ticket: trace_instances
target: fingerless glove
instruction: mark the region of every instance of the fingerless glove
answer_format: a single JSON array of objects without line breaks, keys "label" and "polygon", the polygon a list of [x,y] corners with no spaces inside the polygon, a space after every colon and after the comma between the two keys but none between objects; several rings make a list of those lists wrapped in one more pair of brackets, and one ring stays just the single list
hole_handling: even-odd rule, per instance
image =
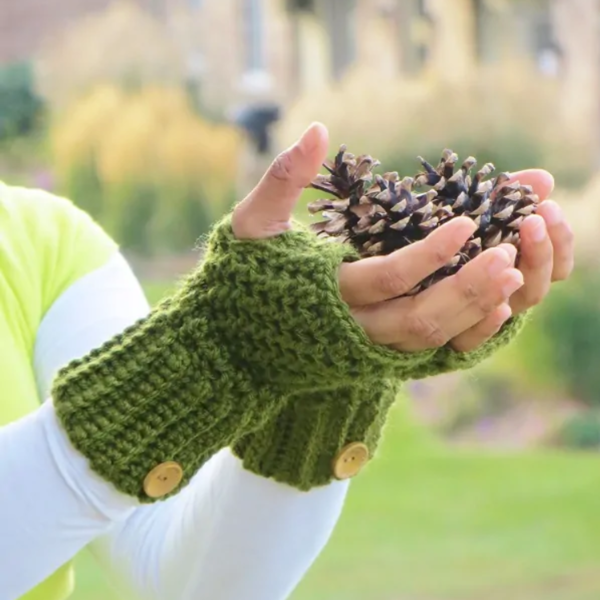
[{"label": "fingerless glove", "polygon": [[[53,383],[52,396],[57,415],[74,447],[88,458],[91,468],[121,491],[147,503],[155,499],[147,484],[147,475],[160,465],[172,465],[181,471],[174,489],[159,494],[163,499],[180,489],[213,453],[266,424],[288,401],[290,394],[321,389],[337,389],[354,381],[373,382],[394,376],[402,378],[432,353],[400,354],[371,343],[339,295],[338,269],[342,261],[352,257],[348,248],[323,242],[306,231],[292,231],[270,240],[242,241],[235,239],[228,218],[216,226],[208,241],[204,260],[171,298],[154,309],[148,316],[92,352],[62,369]],[[167,471],[156,476],[171,477]],[[347,419],[343,409],[339,418]]]},{"label": "fingerless glove", "polygon": [[228,217],[216,226],[209,238],[203,262],[182,284],[179,290],[146,317],[90,354],[66,366],[58,375],[51,391],[57,414],[73,446],[87,457],[93,470],[123,492],[147,503],[176,493],[215,451],[231,445],[250,469],[306,490],[340,476],[341,455],[348,442],[360,444],[361,456],[374,450],[398,381],[405,380],[417,372],[435,374],[438,351],[400,353],[372,343],[339,295],[338,270],[342,261],[356,259],[350,247],[322,241],[311,233],[298,229],[268,240],[244,241],[235,239]]},{"label": "fingerless glove", "polygon": [[[401,378],[375,381],[369,380],[355,380],[350,384],[331,390],[318,390],[294,395],[279,413],[257,430],[243,436],[233,445],[233,451],[243,461],[244,467],[255,473],[303,490],[329,483],[333,478],[344,479],[356,475],[375,454],[390,409],[400,392]],[[451,371],[469,369],[488,358],[511,341],[520,332],[527,320],[527,315],[518,315],[508,321],[497,335],[479,348],[470,352],[456,352],[448,345],[434,351],[424,360],[414,362],[402,376],[406,379],[419,379]],[[361,460],[361,464],[347,464],[351,461]],[[362,445],[357,456],[357,444]]]},{"label": "fingerless glove", "polygon": [[242,436],[233,446],[233,451],[243,462],[245,468],[255,473],[306,491],[313,487],[326,484],[335,479],[345,479],[355,476],[375,454],[388,413],[399,392],[400,382],[393,380],[361,381],[332,390],[323,390],[292,396],[285,408],[258,430]]}]

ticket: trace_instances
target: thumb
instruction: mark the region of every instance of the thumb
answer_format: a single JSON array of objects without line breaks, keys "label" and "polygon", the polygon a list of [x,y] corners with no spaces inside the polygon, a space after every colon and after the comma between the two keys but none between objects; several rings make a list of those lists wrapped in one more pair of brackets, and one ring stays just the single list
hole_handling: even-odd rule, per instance
[{"label": "thumb", "polygon": [[290,220],[295,206],[303,191],[319,172],[328,152],[328,133],[326,127],[319,123],[313,123],[303,134],[297,142],[278,156],[274,161],[253,191],[235,208],[232,217],[233,234],[240,239],[259,239],[279,235],[291,227]]}]

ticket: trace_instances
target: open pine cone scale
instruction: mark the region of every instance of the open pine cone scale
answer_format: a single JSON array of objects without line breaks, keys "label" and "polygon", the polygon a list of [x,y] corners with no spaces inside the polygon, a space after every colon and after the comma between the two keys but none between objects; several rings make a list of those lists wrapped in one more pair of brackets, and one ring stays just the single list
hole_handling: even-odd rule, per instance
[{"label": "open pine cone scale", "polygon": [[444,150],[436,168],[419,156],[423,169],[413,177],[400,177],[397,172],[388,172],[381,175],[373,172],[381,163],[368,155],[356,156],[348,152],[345,146],[341,146],[334,159],[323,164],[328,173],[317,176],[309,187],[331,194],[335,198],[324,198],[311,203],[308,208],[312,214],[322,213],[323,220],[310,226],[318,236],[354,246],[361,257],[385,255],[422,239],[449,220],[461,215],[472,218],[478,224],[478,229],[449,264],[440,269],[410,292],[415,294],[453,274],[484,250],[502,243],[510,243],[519,248],[519,228],[525,217],[535,212],[539,200],[531,187],[510,181],[506,172],[489,179],[496,167],[489,162],[473,174],[477,159],[469,156],[457,169],[458,157],[452,150]]}]

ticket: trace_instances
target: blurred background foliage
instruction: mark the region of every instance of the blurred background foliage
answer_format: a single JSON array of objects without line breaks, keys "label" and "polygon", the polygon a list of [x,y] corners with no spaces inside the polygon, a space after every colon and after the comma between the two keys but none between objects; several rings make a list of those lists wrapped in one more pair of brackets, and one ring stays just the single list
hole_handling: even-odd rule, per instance
[{"label": "blurred background foliage", "polygon": [[[516,343],[471,373],[450,375],[412,384],[398,423],[416,423],[410,434],[388,444],[387,457],[402,467],[413,452],[429,457],[432,436],[442,445],[447,477],[437,482],[437,458],[423,458],[423,479],[433,472],[432,486],[451,520],[453,507],[446,495],[464,498],[464,489],[452,488],[450,479],[466,484],[466,471],[481,483],[481,509],[502,485],[515,486],[515,504],[525,488],[542,506],[556,491],[538,496],[534,468],[552,478],[585,477],[583,465],[600,449],[600,275],[598,230],[600,212],[600,6],[593,0],[178,0],[85,1],[55,0],[64,10],[52,11],[31,0],[3,0],[0,12],[6,26],[0,38],[0,178],[11,184],[42,187],[66,196],[95,217],[122,246],[154,302],[199,258],[193,250],[198,238],[256,183],[271,159],[313,120],[324,121],[331,133],[331,153],[343,142],[355,153],[369,153],[382,161],[384,169],[412,175],[418,168],[417,154],[434,161],[444,147],[494,163],[501,172],[539,166],[552,171],[557,183],[553,196],[569,215],[577,236],[577,272],[569,283],[557,286]],[[477,457],[484,451],[517,450],[515,461],[500,464],[496,483],[486,475],[495,463],[463,462],[465,448]],[[349,511],[358,519],[375,499],[366,489],[385,491],[377,468]],[[579,495],[561,503],[562,525],[588,512]],[[452,595],[460,587],[451,576],[433,592],[436,598],[487,599],[492,595]],[[479,546],[457,530],[446,543],[476,557]],[[498,504],[498,527],[491,534],[501,547],[507,518]],[[424,495],[429,481],[419,488],[419,462],[407,469],[407,477]],[[372,551],[378,554],[396,542],[374,534]],[[305,206],[316,194],[306,190],[296,216],[308,223]],[[324,560],[334,570],[343,566],[343,550]],[[90,575],[80,598],[92,598],[95,579]],[[564,592],[569,600],[598,597],[598,586],[589,595]],[[556,570],[566,554],[546,563],[541,555],[534,559]],[[417,510],[417,497],[400,500],[406,510]],[[593,550],[592,529],[579,547]],[[327,583],[307,587],[313,600]],[[421,540],[407,525],[406,540]],[[458,571],[476,579],[472,569],[462,565]],[[429,589],[427,576],[413,590]],[[342,540],[351,539],[349,527],[342,526]],[[435,556],[436,534],[427,539]],[[380,598],[393,597],[382,586]],[[423,565],[432,557],[424,549]]]},{"label": "blurred background foliage", "polygon": [[44,104],[34,89],[34,78],[30,62],[19,62],[0,67],[0,96],[2,103],[0,110],[0,139],[12,139],[28,135],[39,125]]},{"label": "blurred background foliage", "polygon": [[69,198],[77,198],[80,206],[92,214],[129,250],[145,254],[188,249],[231,204],[235,194],[235,180],[231,180],[231,173],[238,161],[240,137],[237,131],[229,125],[209,122],[196,113],[187,94],[180,88],[157,87],[129,90],[106,84],[90,90],[70,106],[52,122],[50,132],[51,154],[54,160],[58,186]]}]

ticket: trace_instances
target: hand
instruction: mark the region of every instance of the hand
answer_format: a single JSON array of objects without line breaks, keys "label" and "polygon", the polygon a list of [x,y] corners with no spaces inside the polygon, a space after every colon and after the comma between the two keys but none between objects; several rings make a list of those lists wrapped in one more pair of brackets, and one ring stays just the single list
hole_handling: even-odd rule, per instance
[{"label": "hand", "polygon": [[[414,297],[398,298],[452,259],[475,230],[474,222],[467,218],[455,218],[423,240],[386,256],[369,258],[341,265],[339,279],[341,296],[373,342],[405,351],[415,351],[438,347],[468,331],[468,343],[474,348],[494,335],[511,314],[508,301],[523,284],[523,274],[514,267],[516,251],[511,245],[502,245],[484,252],[457,273]],[[290,229],[292,212],[304,189],[319,171],[328,151],[328,135],[324,125],[314,124],[306,131],[298,142],[278,156],[257,186],[234,210],[232,221],[233,232],[239,239],[261,239],[279,235]]]},{"label": "hand", "polygon": [[[502,307],[507,314],[517,315],[540,303],[547,295],[553,282],[565,280],[570,276],[574,263],[574,236],[571,228],[565,219],[562,210],[556,202],[547,199],[554,187],[554,181],[551,174],[541,169],[531,169],[512,174],[511,181],[519,181],[522,185],[531,185],[541,201],[537,213],[525,219],[520,229],[521,245],[521,253],[519,268],[522,274],[524,283],[510,298],[508,307]],[[480,332],[481,324],[463,333],[452,340],[453,347],[458,350],[468,350],[477,346],[481,337]]]}]

